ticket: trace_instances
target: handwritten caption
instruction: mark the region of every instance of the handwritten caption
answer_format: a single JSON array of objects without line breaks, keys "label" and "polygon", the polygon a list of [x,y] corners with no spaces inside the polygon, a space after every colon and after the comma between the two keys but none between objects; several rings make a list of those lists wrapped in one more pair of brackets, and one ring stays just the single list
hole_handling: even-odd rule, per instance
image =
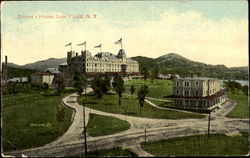
[{"label": "handwritten caption", "polygon": [[97,15],[95,14],[87,14],[71,15],[22,15],[18,14],[17,17],[19,19],[96,19],[97,17]]},{"label": "handwritten caption", "polygon": [[32,123],[31,122],[30,127],[51,127],[52,125],[52,124],[48,122],[46,123]]}]

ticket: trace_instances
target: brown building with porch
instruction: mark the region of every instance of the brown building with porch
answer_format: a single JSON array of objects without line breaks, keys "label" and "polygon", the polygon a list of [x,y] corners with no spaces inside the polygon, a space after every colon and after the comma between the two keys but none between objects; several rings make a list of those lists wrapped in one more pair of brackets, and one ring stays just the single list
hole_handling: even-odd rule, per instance
[{"label": "brown building with porch", "polygon": [[219,107],[224,101],[225,103],[225,97],[220,80],[213,78],[209,78],[193,76],[191,77],[181,78],[173,80],[173,95],[167,97],[172,98],[172,102],[173,106],[180,108],[189,109],[204,109],[206,110],[211,109],[218,106]]}]

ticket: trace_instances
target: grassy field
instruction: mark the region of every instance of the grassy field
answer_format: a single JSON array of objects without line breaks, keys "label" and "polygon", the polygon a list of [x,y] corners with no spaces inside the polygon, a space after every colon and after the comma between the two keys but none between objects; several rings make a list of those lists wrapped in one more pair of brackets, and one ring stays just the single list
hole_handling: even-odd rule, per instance
[{"label": "grassy field", "polygon": [[94,114],[90,114],[90,118],[87,125],[87,131],[88,135],[93,136],[100,136],[112,134],[120,132],[126,130],[130,128],[130,124],[127,122],[123,120],[118,119],[113,117],[103,116]]},{"label": "grassy field", "polygon": [[90,93],[87,98],[87,102],[85,101],[85,97],[81,96],[80,100],[82,104],[82,100],[87,103],[86,104],[85,106],[98,110],[107,112],[120,114],[124,114],[132,116],[152,118],[167,119],[175,119],[196,118],[202,118],[205,116],[200,114],[195,114],[179,112],[172,111],[168,110],[164,110],[158,109],[152,106],[145,102],[144,106],[141,109],[141,115],[140,113],[140,109],[138,101],[135,96],[129,96],[123,95],[122,100],[121,98],[122,103],[119,107],[118,101],[118,97],[116,94],[112,94],[104,95],[101,99],[97,99]]},{"label": "grassy field", "polygon": [[[46,144],[54,140],[65,132],[69,128],[71,121],[72,111],[66,107],[65,112],[65,119],[61,125],[61,129],[60,133],[57,132],[56,111],[55,106],[60,102],[60,98],[57,96],[44,97],[39,91],[35,91],[28,93],[20,93],[9,95],[3,95],[3,131],[2,135],[3,141],[3,147],[4,151],[19,149],[24,149],[28,148],[41,146]],[[67,94],[63,94],[64,96]]]},{"label": "grassy field", "polygon": [[235,118],[249,118],[249,109],[248,98],[244,93],[240,91],[239,94],[233,94],[230,92],[227,94],[228,98],[229,98],[237,102],[236,108],[230,113],[226,116],[228,117]]},{"label": "grassy field", "polygon": [[[117,148],[113,148],[111,149],[101,150],[90,152],[85,156],[87,157],[138,157],[138,155],[128,149]],[[84,157],[84,155],[82,156],[76,155],[78,156],[73,156],[76,157]]]},{"label": "grassy field", "polygon": [[188,137],[173,138],[165,140],[163,140],[155,142],[151,142],[146,144],[142,144],[142,148],[146,151],[154,155],[155,156],[227,156],[225,155],[232,156],[239,156],[246,155],[248,152],[248,144],[249,146],[248,137],[248,133],[245,133],[241,136],[227,136],[223,134],[211,134],[209,139],[207,135],[186,136]]},{"label": "grassy field", "polygon": [[136,96],[138,91],[142,85],[147,85],[149,88],[149,92],[147,96],[149,97],[158,98],[163,98],[165,96],[171,95],[172,93],[172,81],[168,80],[154,80],[153,84],[150,79],[147,79],[146,82],[142,79],[136,79],[132,80],[129,80],[124,83],[126,91],[125,93],[130,93],[129,88],[130,90],[132,84],[135,88],[135,93],[134,93]]}]

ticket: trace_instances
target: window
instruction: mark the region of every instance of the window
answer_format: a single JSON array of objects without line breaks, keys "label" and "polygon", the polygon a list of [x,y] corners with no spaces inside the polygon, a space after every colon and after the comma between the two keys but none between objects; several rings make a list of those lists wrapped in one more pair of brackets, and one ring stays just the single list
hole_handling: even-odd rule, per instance
[{"label": "window", "polygon": [[189,96],[189,94],[190,94],[188,90],[185,90],[184,92],[184,96]]},{"label": "window", "polygon": [[186,81],[184,83],[184,87],[188,87],[191,86],[190,82]]},{"label": "window", "polygon": [[176,85],[178,88],[179,86],[179,82],[177,80]]},{"label": "window", "polygon": [[199,96],[199,91],[197,89],[195,92],[196,97],[197,96]]},{"label": "window", "polygon": [[179,90],[177,88],[176,92],[177,96],[179,94]]},{"label": "window", "polygon": [[195,83],[195,87],[199,87],[199,82],[197,80]]}]

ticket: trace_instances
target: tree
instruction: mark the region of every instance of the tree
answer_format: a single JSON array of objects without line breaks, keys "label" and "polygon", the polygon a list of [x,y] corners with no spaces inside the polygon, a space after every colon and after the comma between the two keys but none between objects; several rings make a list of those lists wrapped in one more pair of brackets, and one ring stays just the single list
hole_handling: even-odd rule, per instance
[{"label": "tree", "polygon": [[91,88],[93,89],[94,94],[98,100],[99,99],[102,98],[103,94],[102,87],[101,88],[102,81],[100,77],[96,77],[92,80],[91,84]]},{"label": "tree", "polygon": [[28,83],[31,83],[32,79],[30,73],[27,78],[28,79]]},{"label": "tree", "polygon": [[102,82],[101,85],[102,92],[105,94],[107,94],[110,89],[110,81],[111,83],[110,77],[106,76],[105,76],[104,80],[100,81]]},{"label": "tree", "polygon": [[115,91],[117,94],[119,98],[118,101],[119,106],[121,103],[122,94],[125,90],[124,86],[124,82],[121,76],[115,76],[114,80],[112,84],[115,90]]},{"label": "tree", "polygon": [[143,107],[145,98],[149,91],[148,88],[148,86],[144,85],[140,88],[140,89],[137,94],[140,107],[140,116],[141,114],[141,107]]},{"label": "tree", "polygon": [[130,91],[131,95],[133,95],[135,91],[135,89],[133,85],[131,85]]},{"label": "tree", "polygon": [[154,81],[154,79],[153,72],[151,70],[150,74],[150,78],[152,85]]},{"label": "tree", "polygon": [[82,95],[84,85],[85,85],[83,76],[81,75],[77,72],[76,72],[73,78],[74,82],[74,86],[77,93],[81,96],[81,93]]},{"label": "tree", "polygon": [[238,94],[239,92],[242,88],[241,84],[235,81],[234,80],[235,87],[237,91]]},{"label": "tree", "polygon": [[144,66],[141,71],[141,72],[143,75],[144,80],[146,81],[147,77],[148,79],[149,74],[148,70],[146,66]]},{"label": "tree", "polygon": [[157,78],[159,74],[158,67],[155,67],[151,72],[150,79],[151,77],[151,81],[153,84],[154,79],[156,79]]},{"label": "tree", "polygon": [[225,83],[226,87],[229,88],[230,92],[231,91],[234,95],[237,90],[237,94],[241,88],[241,84],[235,81],[228,81],[226,82]]},{"label": "tree", "polygon": [[241,88],[243,92],[244,92],[247,97],[248,95],[248,88],[249,90],[248,85],[243,85],[245,86],[241,86],[243,87]]},{"label": "tree", "polygon": [[61,94],[65,88],[65,84],[64,83],[63,78],[61,78],[57,80],[56,83],[56,91],[59,97],[60,95],[61,97]]},{"label": "tree", "polygon": [[44,82],[43,84],[43,88],[44,90],[48,90],[49,88],[49,87],[48,83]]},{"label": "tree", "polygon": [[57,131],[59,134],[60,130],[60,124],[63,120],[64,122],[65,111],[65,107],[63,106],[59,103],[58,103],[56,108],[57,112],[56,115],[57,127]]}]

